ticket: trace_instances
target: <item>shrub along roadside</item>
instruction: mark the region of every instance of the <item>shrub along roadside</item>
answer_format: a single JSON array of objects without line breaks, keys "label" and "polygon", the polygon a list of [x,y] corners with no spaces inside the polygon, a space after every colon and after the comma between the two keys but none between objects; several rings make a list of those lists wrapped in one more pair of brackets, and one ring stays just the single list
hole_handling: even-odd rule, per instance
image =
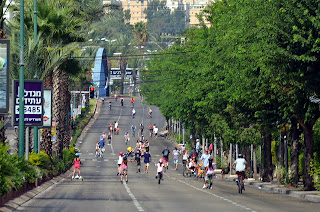
[{"label": "shrub along roadside", "polygon": [[[56,156],[49,157],[45,152],[41,151],[40,154],[30,153],[29,156],[29,161],[24,160],[24,158],[17,155],[19,154],[14,154],[12,155],[8,154],[9,147],[4,145],[0,142],[0,197],[12,191],[16,191],[20,189],[25,183],[34,184],[37,180],[42,182],[60,174],[64,172],[69,169],[72,164],[74,157],[75,153],[75,149],[74,147],[77,139],[80,135],[83,129],[87,124],[94,113],[95,108],[96,100],[90,100],[89,107],[84,108],[81,115],[77,117],[75,126],[72,132],[74,138],[71,144],[69,149],[63,149],[63,157],[60,161]],[[6,199],[7,202],[10,199]]]}]

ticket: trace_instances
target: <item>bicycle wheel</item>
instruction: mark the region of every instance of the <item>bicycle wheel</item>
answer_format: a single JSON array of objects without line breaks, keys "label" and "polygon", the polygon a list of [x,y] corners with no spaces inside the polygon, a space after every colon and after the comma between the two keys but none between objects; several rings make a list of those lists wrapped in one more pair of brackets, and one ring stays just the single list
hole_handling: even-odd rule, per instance
[{"label": "bicycle wheel", "polygon": [[242,179],[240,176],[238,179],[238,189],[239,193],[242,193]]}]

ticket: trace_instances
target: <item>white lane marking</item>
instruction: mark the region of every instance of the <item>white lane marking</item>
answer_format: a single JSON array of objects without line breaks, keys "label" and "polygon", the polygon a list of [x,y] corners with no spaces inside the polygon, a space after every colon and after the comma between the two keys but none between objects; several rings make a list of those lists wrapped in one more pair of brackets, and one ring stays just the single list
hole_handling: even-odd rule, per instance
[{"label": "white lane marking", "polygon": [[112,153],[111,154],[111,155],[115,155],[114,150],[112,144],[110,144]]},{"label": "white lane marking", "polygon": [[104,159],[104,161],[108,161],[108,159]]},{"label": "white lane marking", "polygon": [[[202,192],[206,193],[215,197],[221,199],[230,203],[234,205],[242,208],[252,212],[257,212],[252,209],[235,202],[234,202],[231,200],[227,199],[223,197],[210,192],[206,190],[201,189],[189,184],[190,183],[185,182],[181,180],[177,180],[182,183],[183,183],[192,188]],[[169,178],[170,176],[166,174]]]},{"label": "white lane marking", "polygon": [[90,155],[94,155],[94,153],[87,153]]},{"label": "white lane marking", "polygon": [[130,188],[126,185],[128,184],[124,183],[123,184],[127,192],[132,199],[132,200],[134,204],[138,210],[139,211],[144,211],[142,207],[140,205],[138,201],[135,196],[134,196],[130,190]]},{"label": "white lane marking", "polygon": [[97,161],[97,159],[92,159],[92,161]]}]

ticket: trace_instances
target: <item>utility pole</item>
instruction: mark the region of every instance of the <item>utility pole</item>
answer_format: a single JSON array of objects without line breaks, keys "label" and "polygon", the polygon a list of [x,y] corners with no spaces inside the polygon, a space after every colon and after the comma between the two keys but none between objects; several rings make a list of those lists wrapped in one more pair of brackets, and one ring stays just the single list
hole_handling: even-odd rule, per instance
[{"label": "utility pole", "polygon": [[19,156],[23,157],[24,155],[24,138],[25,140],[24,131],[24,0],[20,0],[20,57],[19,84]]}]

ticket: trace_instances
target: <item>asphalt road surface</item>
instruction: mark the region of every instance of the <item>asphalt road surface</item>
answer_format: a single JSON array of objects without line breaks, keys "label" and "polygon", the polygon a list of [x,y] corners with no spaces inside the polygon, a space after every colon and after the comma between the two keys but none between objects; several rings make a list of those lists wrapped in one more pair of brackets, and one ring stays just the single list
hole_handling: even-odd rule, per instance
[{"label": "asphalt road surface", "polygon": [[[94,212],[103,211],[176,211],[264,211],[268,212],[279,211],[319,211],[320,204],[310,202],[278,194],[269,193],[253,187],[247,186],[243,194],[238,193],[236,184],[218,179],[214,179],[213,190],[202,189],[202,181],[183,177],[181,163],[178,171],[174,171],[171,157],[169,170],[164,175],[164,179],[159,186],[155,178],[157,168],[153,166],[160,158],[161,153],[165,146],[169,146],[171,153],[174,146],[171,142],[163,138],[154,139],[149,137],[147,128],[151,124],[157,124],[160,132],[164,130],[165,122],[158,109],[153,106],[153,118],[148,118],[148,105],[142,104],[140,99],[136,99],[135,108],[137,116],[133,119],[131,115],[132,110],[129,98],[126,98],[122,108],[119,101],[112,100],[112,111],[108,106],[107,99],[102,107],[99,116],[94,123],[80,146],[82,164],[81,171],[85,181],[75,180],[71,181],[71,176],[62,180],[17,209],[21,211],[70,211],[85,212],[90,211]],[[145,127],[145,137],[150,140],[150,150],[152,157],[151,167],[149,173],[136,173],[136,165],[132,162],[128,163],[129,168],[128,173],[129,179],[128,183],[120,184],[120,178],[117,174],[117,158],[120,151],[125,152],[128,146],[134,147],[138,136],[132,137],[126,147],[123,136],[125,131],[131,132],[130,125],[135,124],[137,128],[142,121]],[[106,145],[106,150],[103,158],[95,158],[95,145],[103,131],[107,131],[109,124],[115,121],[119,121],[120,134],[112,137],[112,145]]]}]

